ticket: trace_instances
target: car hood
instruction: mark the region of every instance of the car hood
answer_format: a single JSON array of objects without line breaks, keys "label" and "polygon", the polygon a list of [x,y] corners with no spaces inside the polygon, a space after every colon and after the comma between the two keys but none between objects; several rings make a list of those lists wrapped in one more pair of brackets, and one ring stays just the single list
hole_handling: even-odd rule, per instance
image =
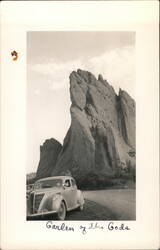
[{"label": "car hood", "polygon": [[33,193],[38,194],[43,194],[41,193],[48,194],[55,194],[61,192],[62,192],[63,189],[61,188],[44,188],[42,189],[38,189],[33,191]]}]

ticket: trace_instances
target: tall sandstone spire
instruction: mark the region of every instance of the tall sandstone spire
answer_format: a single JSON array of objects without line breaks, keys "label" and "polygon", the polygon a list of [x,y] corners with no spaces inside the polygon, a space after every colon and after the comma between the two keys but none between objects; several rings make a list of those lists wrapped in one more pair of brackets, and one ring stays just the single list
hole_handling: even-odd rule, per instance
[{"label": "tall sandstone spire", "polygon": [[77,72],[73,71],[70,76],[70,90],[71,102],[72,102],[70,110],[71,114],[71,125],[64,140],[63,146],[58,156],[56,164],[52,171],[51,175],[58,175],[63,173],[68,170],[70,171],[73,176],[80,180],[86,176],[94,173],[98,177],[104,175],[112,175],[120,169],[130,167],[135,167],[135,101],[124,91],[120,89],[118,96],[115,92],[112,86],[100,75],[99,75],[97,80],[94,75],[89,72],[78,69]]}]

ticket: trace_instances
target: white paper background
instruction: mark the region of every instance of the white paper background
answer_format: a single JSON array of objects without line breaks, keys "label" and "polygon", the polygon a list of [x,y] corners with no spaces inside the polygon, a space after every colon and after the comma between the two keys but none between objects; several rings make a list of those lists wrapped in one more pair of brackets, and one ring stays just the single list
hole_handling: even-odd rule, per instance
[{"label": "white paper background", "polygon": [[[159,195],[158,134],[158,120],[159,122],[158,103],[159,90],[158,81],[158,1],[147,1],[87,2],[3,2],[1,5],[1,56],[2,60],[1,69],[1,141],[1,249],[158,249],[159,241],[158,227],[159,211]],[[136,119],[137,161],[136,165],[137,169],[137,190],[136,194],[137,216],[137,220],[132,222],[124,222],[132,229],[129,231],[110,231],[100,231],[89,232],[84,236],[78,229],[80,224],[87,225],[89,222],[66,222],[66,224],[75,227],[76,232],[59,232],[54,230],[50,231],[46,229],[45,222],[36,221],[34,222],[26,221],[26,194],[25,186],[26,180],[26,62],[26,31],[61,31],[65,30],[100,31],[136,31]],[[18,61],[12,61],[10,52],[14,50],[18,51],[20,55]]]}]

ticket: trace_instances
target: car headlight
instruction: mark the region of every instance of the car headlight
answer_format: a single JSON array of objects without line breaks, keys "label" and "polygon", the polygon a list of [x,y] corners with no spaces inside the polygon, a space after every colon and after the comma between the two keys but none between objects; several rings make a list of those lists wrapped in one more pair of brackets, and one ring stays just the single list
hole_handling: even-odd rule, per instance
[{"label": "car headlight", "polygon": [[59,199],[59,195],[57,194],[56,193],[53,197],[53,201],[55,201],[58,197]]}]

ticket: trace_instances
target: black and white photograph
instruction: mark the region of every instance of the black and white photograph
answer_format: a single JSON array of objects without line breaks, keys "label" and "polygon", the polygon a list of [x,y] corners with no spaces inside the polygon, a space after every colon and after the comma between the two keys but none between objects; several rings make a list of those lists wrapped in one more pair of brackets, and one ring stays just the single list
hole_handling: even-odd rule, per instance
[{"label": "black and white photograph", "polygon": [[37,32],[27,32],[27,167],[26,186],[27,220],[136,220],[136,152],[135,115],[136,111],[135,88],[135,32],[75,32],[71,31],[61,32]]},{"label": "black and white photograph", "polygon": [[1,8],[0,52],[1,68],[0,84],[1,108],[1,142],[0,219],[1,223],[0,238],[0,249],[7,250],[55,250],[118,250],[122,249],[129,250],[159,249],[159,111],[159,3],[155,1],[123,1],[2,1]]}]

